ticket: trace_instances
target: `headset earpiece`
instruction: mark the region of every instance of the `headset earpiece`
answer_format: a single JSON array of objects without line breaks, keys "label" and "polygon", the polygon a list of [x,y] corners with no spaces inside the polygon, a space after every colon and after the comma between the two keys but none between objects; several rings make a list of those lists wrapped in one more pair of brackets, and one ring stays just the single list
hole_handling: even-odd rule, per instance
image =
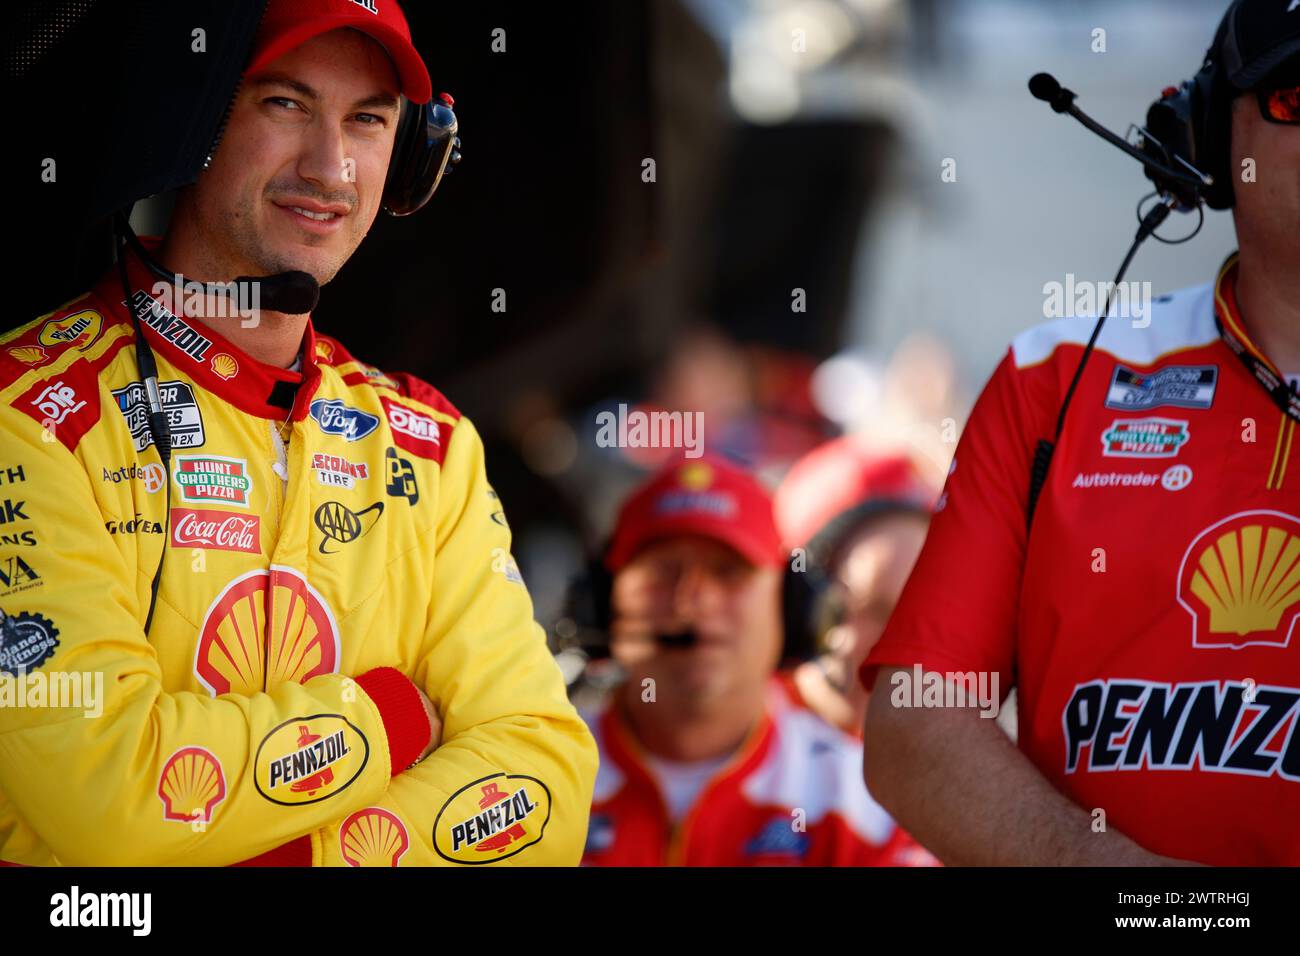
[{"label": "headset earpiece", "polygon": [[384,193],[382,208],[392,216],[407,216],[421,209],[434,194],[444,175],[460,161],[458,123],[453,107],[454,101],[449,94],[443,93],[424,104],[415,104],[403,97]]}]

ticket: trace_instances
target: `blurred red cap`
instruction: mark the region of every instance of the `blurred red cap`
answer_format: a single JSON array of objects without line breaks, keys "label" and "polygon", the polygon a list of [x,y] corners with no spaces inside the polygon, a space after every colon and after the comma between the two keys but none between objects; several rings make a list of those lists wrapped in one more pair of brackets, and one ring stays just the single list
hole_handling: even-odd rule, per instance
[{"label": "blurred red cap", "polygon": [[413,45],[405,16],[395,0],[270,0],[254,43],[252,58],[244,73],[249,74],[264,69],[277,58],[316,36],[338,28],[353,28],[369,35],[383,46],[398,71],[404,96],[416,103],[425,103],[432,98],[431,82],[425,64]]},{"label": "blurred red cap", "polygon": [[623,504],[605,560],[606,568],[616,573],[649,541],[677,535],[700,535],[726,544],[756,566],[780,566],[788,557],[781,546],[769,493],[757,479],[743,469],[720,460],[708,457],[693,461],[677,462],[658,471]]},{"label": "blurred red cap", "polygon": [[857,438],[850,435],[827,442],[807,454],[793,465],[777,490],[774,500],[774,511],[783,542],[789,547],[806,546],[838,519],[854,511],[865,515],[874,510],[896,509],[929,512],[933,510],[939,493],[922,475],[912,460],[901,454],[880,455],[863,446]]}]

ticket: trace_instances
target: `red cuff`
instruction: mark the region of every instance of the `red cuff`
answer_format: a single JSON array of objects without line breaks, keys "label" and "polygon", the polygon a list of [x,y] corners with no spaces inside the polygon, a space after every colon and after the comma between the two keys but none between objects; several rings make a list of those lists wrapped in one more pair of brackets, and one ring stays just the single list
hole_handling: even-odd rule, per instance
[{"label": "red cuff", "polygon": [[252,858],[231,865],[238,867],[310,867],[312,863],[312,850],[310,837],[306,835]]},{"label": "red cuff", "polygon": [[372,700],[380,712],[389,746],[392,776],[399,774],[417,760],[430,740],[429,720],[416,686],[401,672],[392,667],[381,667],[370,670],[356,678],[357,683]]}]

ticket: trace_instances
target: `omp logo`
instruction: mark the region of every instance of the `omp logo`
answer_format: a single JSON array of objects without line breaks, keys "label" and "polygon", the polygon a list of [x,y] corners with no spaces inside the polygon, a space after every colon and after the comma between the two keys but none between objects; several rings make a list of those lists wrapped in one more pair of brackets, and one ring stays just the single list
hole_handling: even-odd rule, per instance
[{"label": "omp logo", "polygon": [[340,653],[339,633],[332,612],[318,593],[296,569],[274,564],[270,571],[256,570],[231,580],[209,607],[200,629],[195,658],[195,675],[214,697],[229,693],[248,694],[272,690],[281,683],[303,683],[315,676],[336,672]]},{"label": "omp logo", "polygon": [[354,867],[397,867],[410,845],[409,834],[401,819],[389,811],[378,807],[370,807],[355,812],[346,819],[340,829],[340,849],[345,862]]},{"label": "omp logo", "polygon": [[290,719],[271,731],[259,746],[255,764],[254,782],[259,793],[270,802],[288,806],[319,802],[344,790],[361,774],[368,761],[370,748],[366,737],[341,714],[317,714]]},{"label": "omp logo", "polygon": [[381,396],[381,403],[385,410],[389,424],[394,436],[394,442],[400,447],[421,457],[440,461],[442,455],[441,424],[434,418]]},{"label": "omp logo", "polygon": [[52,319],[43,324],[38,335],[38,340],[42,346],[58,346],[71,345],[82,352],[97,339],[103,327],[103,318],[98,312],[91,310],[82,311],[59,319]]},{"label": "omp logo", "polygon": [[452,862],[467,864],[491,863],[514,855],[542,839],[551,811],[551,795],[545,784],[535,777],[500,773],[479,779],[457,791],[440,810],[434,824],[434,846],[440,856]]},{"label": "omp logo", "polygon": [[1300,734],[1295,733],[1300,688],[1217,681],[1168,683],[1129,679],[1109,679],[1077,684],[1061,715],[1066,773],[1136,770],[1201,770],[1300,780]]},{"label": "omp logo", "polygon": [[1300,615],[1300,518],[1270,509],[1236,513],[1201,531],[1186,549],[1179,569],[1176,596],[1179,604],[1192,616],[1192,645],[1199,648],[1240,648],[1253,645],[1287,647]]}]

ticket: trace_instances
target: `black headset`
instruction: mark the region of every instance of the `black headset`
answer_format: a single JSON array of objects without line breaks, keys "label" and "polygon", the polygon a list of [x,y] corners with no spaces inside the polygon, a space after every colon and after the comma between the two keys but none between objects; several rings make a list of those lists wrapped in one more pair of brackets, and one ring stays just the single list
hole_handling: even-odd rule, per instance
[{"label": "black headset", "polygon": [[1231,102],[1234,94],[1221,68],[1221,46],[1243,0],[1236,0],[1225,14],[1201,67],[1194,77],[1164,91],[1161,97],[1149,107],[1140,147],[1144,153],[1168,166],[1182,165],[1180,160],[1213,177],[1213,185],[1195,188],[1184,182],[1173,180],[1148,166],[1144,167],[1146,175],[1162,192],[1175,196],[1181,207],[1190,210],[1198,206],[1198,197],[1214,210],[1230,209],[1234,203],[1230,164]]},{"label": "black headset", "polygon": [[453,111],[454,101],[450,94],[445,92],[423,104],[416,104],[404,98],[384,190],[382,208],[392,216],[406,216],[422,208],[434,194],[445,173],[451,172],[461,159],[457,117]]},{"label": "black headset", "polygon": [[[787,562],[783,576],[781,599],[783,638],[781,660],[783,665],[811,659],[816,654],[820,639],[827,626],[829,586],[820,564],[809,560],[804,567],[797,569],[794,561]],[[577,645],[591,658],[609,657],[609,637],[612,620],[611,602],[613,578],[602,558],[592,558],[571,582],[566,599],[566,615],[572,623]]]}]

